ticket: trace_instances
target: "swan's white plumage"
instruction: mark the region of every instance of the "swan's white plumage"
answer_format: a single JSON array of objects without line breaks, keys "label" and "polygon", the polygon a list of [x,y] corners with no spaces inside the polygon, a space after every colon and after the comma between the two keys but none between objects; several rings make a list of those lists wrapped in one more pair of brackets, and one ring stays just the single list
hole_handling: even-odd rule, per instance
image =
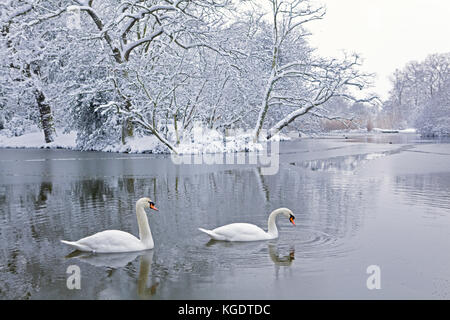
[{"label": "swan's white plumage", "polygon": [[106,230],[87,237],[81,239],[75,242],[71,242],[62,240],[60,241],[71,246],[81,251],[89,251],[101,253],[108,252],[123,252],[138,251],[152,248],[145,248],[144,244],[136,237],[126,232],[118,230]]},{"label": "swan's white plumage", "polygon": [[255,225],[247,223],[234,223],[216,228],[212,230],[206,230],[200,227],[199,230],[209,235],[212,239],[216,240],[229,241],[249,241],[260,240],[273,239],[274,235],[269,234],[259,227]]},{"label": "swan's white plumage", "polygon": [[209,235],[213,240],[230,241],[254,241],[274,239],[278,237],[278,231],[275,222],[276,216],[283,213],[286,217],[293,218],[292,211],[286,208],[280,208],[275,210],[269,215],[268,224],[268,230],[267,232],[255,225],[247,223],[234,223],[226,225],[210,230],[198,228],[201,231]]},{"label": "swan's white plumage", "polygon": [[144,208],[149,206],[150,198],[140,198],[136,204],[136,213],[139,227],[140,239],[129,233],[118,230],[106,230],[81,239],[77,241],[71,241],[61,240],[61,242],[81,251],[85,251],[101,253],[114,253],[140,251],[143,250],[152,249],[154,245],[152,236]]}]

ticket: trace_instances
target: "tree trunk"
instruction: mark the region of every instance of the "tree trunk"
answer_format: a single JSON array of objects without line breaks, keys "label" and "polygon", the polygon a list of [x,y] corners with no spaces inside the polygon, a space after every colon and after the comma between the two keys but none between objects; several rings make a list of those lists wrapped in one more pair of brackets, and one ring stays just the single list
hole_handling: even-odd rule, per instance
[{"label": "tree trunk", "polygon": [[36,89],[34,93],[37,103],[39,111],[41,124],[44,132],[45,143],[49,143],[54,141],[54,132],[55,132],[53,124],[53,118],[51,112],[51,108],[49,104],[45,101],[45,97],[42,91]]},{"label": "tree trunk", "polygon": [[122,129],[122,134],[121,141],[123,145],[125,145],[127,140],[129,137],[133,137],[134,133],[134,128],[133,123],[131,119],[126,119],[123,124]]},{"label": "tree trunk", "polygon": [[272,69],[270,77],[266,86],[258,117],[255,127],[254,132],[254,141],[258,141],[260,133],[262,129],[266,115],[268,111],[269,107],[269,101],[271,93],[273,89],[274,83],[275,71],[276,70]]},{"label": "tree trunk", "polygon": [[178,146],[180,143],[180,139],[178,129],[177,119],[177,115],[175,112],[173,116],[174,124],[174,128],[176,136],[176,145]]},{"label": "tree trunk", "polygon": [[[123,145],[125,145],[127,140],[129,137],[133,137],[134,133],[134,125],[132,119],[128,118],[126,118],[122,126],[122,134],[121,141]],[[128,100],[126,100],[125,103],[125,109],[128,111],[132,110],[131,109],[131,102]]]}]

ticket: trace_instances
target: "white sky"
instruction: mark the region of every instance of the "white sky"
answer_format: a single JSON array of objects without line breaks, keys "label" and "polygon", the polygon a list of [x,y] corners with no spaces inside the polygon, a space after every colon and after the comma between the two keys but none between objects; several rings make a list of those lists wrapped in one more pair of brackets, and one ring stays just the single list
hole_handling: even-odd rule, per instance
[{"label": "white sky", "polygon": [[364,70],[378,73],[375,90],[382,98],[386,98],[390,85],[388,76],[397,68],[401,68],[408,62],[412,60],[423,60],[428,54],[450,52],[450,0],[314,0],[327,6],[327,13],[323,20],[311,22],[308,27],[313,34],[309,39],[311,44],[316,47],[321,55],[328,56],[338,56],[343,50],[360,53],[364,60]]}]

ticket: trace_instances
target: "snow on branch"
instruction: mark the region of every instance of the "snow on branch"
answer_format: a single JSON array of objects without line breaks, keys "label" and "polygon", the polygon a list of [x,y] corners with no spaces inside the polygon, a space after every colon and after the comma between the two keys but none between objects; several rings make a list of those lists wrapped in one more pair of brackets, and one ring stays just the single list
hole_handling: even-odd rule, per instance
[{"label": "snow on branch", "polygon": [[164,29],[160,28],[156,30],[152,33],[152,34],[136,41],[130,43],[125,47],[123,48],[122,52],[123,60],[128,61],[131,51],[137,47],[143,44],[151,42],[156,38],[162,34],[163,34],[163,30]]},{"label": "snow on branch", "polygon": [[133,109],[129,110],[123,107],[123,105],[115,101],[111,101],[106,104],[101,105],[94,109],[96,112],[100,112],[103,116],[104,115],[110,112],[114,112],[124,117],[125,118],[129,119],[134,123],[138,124],[145,130],[152,134],[157,138],[165,145],[174,153],[177,154],[176,148],[166,139],[162,136],[154,126],[148,122],[142,114],[137,110]]}]

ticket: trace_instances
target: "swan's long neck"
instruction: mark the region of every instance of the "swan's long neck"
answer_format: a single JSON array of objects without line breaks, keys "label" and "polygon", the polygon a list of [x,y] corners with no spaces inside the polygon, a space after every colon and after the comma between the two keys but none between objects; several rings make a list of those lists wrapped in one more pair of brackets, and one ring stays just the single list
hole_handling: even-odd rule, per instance
[{"label": "swan's long neck", "polygon": [[284,212],[284,208],[280,208],[273,211],[272,212],[269,216],[268,221],[268,233],[273,236],[276,237],[278,237],[278,230],[276,224],[276,217],[283,212]]},{"label": "swan's long neck", "polygon": [[144,207],[142,205],[138,204],[137,204],[136,208],[137,222],[138,220],[139,236],[141,241],[147,246],[153,246],[153,240],[152,235]]}]

